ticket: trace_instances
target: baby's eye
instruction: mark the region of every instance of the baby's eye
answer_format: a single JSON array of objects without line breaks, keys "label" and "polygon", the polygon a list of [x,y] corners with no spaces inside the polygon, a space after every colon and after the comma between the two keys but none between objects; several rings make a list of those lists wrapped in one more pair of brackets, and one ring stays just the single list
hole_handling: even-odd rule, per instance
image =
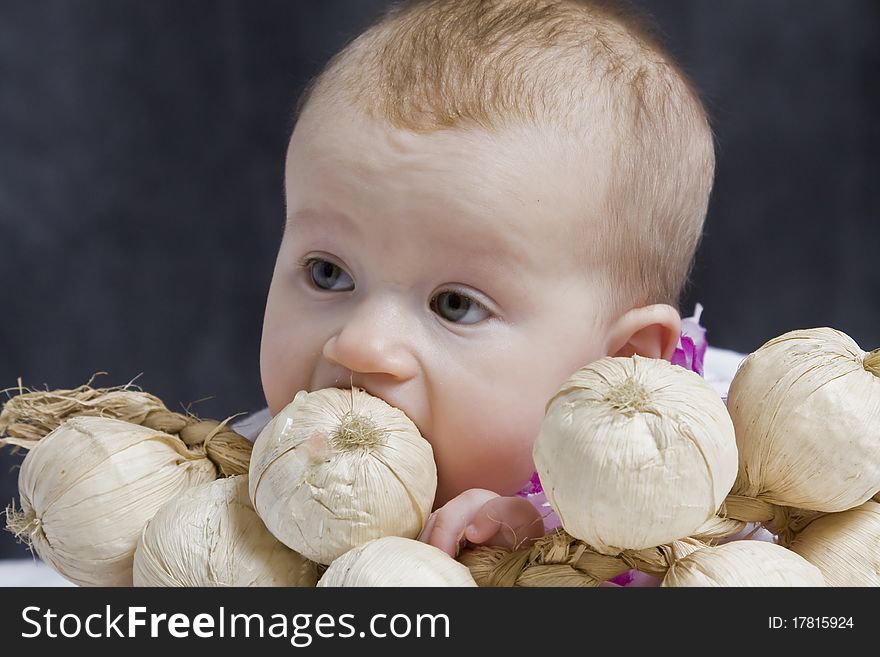
[{"label": "baby's eye", "polygon": [[351,277],[339,266],[331,262],[321,259],[315,259],[308,261],[306,265],[313,284],[319,289],[331,291],[349,291],[354,289],[354,283]]},{"label": "baby's eye", "polygon": [[465,324],[474,324],[487,318],[491,313],[485,306],[461,293],[454,291],[444,291],[434,296],[430,303],[431,310],[450,322]]}]

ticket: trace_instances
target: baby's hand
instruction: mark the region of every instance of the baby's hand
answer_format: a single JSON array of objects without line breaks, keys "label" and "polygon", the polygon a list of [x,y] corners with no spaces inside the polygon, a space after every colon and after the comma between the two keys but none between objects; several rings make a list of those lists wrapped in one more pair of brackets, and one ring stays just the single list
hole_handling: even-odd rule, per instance
[{"label": "baby's hand", "polygon": [[462,493],[431,514],[419,539],[437,547],[454,557],[465,541],[472,544],[501,546],[509,548],[517,547],[544,535],[543,521],[537,509],[523,497],[503,497],[485,489],[471,489]]}]

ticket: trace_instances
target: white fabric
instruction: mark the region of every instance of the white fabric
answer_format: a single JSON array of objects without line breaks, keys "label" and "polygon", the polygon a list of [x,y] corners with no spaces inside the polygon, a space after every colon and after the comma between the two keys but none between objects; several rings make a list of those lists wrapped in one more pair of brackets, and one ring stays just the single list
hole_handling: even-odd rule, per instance
[{"label": "white fabric", "polygon": [[[40,560],[30,558],[26,559],[0,560],[0,586],[13,587],[42,586],[50,587],[59,586],[73,586]],[[715,348],[709,346],[704,361],[704,377],[721,396],[726,396],[729,385],[738,367],[746,355],[733,351]],[[232,424],[237,431],[252,441],[256,439],[262,429],[271,418],[267,407]],[[763,540],[772,540],[772,537],[765,539],[762,535]]]},{"label": "white fabric", "polygon": [[704,377],[722,397],[726,397],[731,382],[739,366],[747,355],[736,351],[716,348],[709,346],[704,359]]},{"label": "white fabric", "polygon": [[41,560],[35,559],[16,559],[0,560],[0,586],[7,587],[71,587],[75,585],[63,578]]},{"label": "white fabric", "polygon": [[267,407],[257,412],[250,415],[238,422],[232,422],[231,427],[237,432],[253,442],[272,417]]}]

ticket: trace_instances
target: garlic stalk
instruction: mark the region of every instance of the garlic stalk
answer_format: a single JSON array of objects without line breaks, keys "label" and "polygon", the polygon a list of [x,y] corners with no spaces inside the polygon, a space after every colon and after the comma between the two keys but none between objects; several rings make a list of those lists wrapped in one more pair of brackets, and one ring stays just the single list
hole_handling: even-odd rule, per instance
[{"label": "garlic stalk", "polygon": [[742,362],[730,386],[728,408],[735,427],[740,460],[734,493],[779,505],[824,512],[840,512],[862,504],[880,490],[880,352],[865,353],[847,334],[828,328],[790,331],[768,342]]},{"label": "garlic stalk", "polygon": [[433,504],[437,482],[436,468],[431,447],[404,413],[359,389],[346,390],[331,388],[310,393],[302,392],[267,425],[255,441],[250,468],[249,493],[255,509],[269,530],[284,544],[308,558],[322,564],[328,564],[350,549],[373,539],[390,535],[415,538],[421,531]]},{"label": "garlic stalk", "polygon": [[281,543],[271,535],[253,509],[247,491],[247,476],[243,475],[202,484],[172,499],[160,508],[144,529],[134,555],[133,581],[135,586],[169,586],[192,587],[217,586],[315,586],[317,579],[317,566]]},{"label": "garlic stalk", "polygon": [[513,550],[496,546],[467,546],[456,559],[468,567],[479,587],[597,587],[602,583],[633,568],[634,564],[665,574],[666,564],[657,550],[637,555],[628,551],[618,556],[603,555],[573,537],[560,527],[530,545]]},{"label": "garlic stalk", "polygon": [[189,488],[216,478],[216,469],[202,449],[189,449],[179,438],[151,429],[119,420],[97,417],[73,417],[33,445],[22,463],[18,483],[22,509],[7,511],[9,528],[19,537],[29,542],[42,559],[68,580],[84,586],[131,586],[133,557],[139,536],[147,522],[163,504]]},{"label": "garlic stalk", "polygon": [[688,536],[714,516],[729,491],[736,475],[737,457],[733,426],[722,399],[699,375],[663,360],[636,357],[605,357],[577,371],[550,401],[532,454],[547,497],[567,532],[604,554],[615,555],[624,550],[648,548]]},{"label": "garlic stalk", "polygon": [[204,446],[207,456],[217,467],[222,477],[247,473],[252,446],[250,442],[227,426],[227,421],[204,420],[189,414],[185,415],[168,410],[160,399],[139,389],[132,384],[107,388],[91,388],[91,382],[73,389],[39,390],[25,389],[19,381],[18,394],[7,401],[0,412],[0,447],[10,445],[18,448],[31,449],[43,438],[69,418],[86,416],[118,419],[178,437],[189,447]]},{"label": "garlic stalk", "polygon": [[319,581],[317,587],[475,587],[476,583],[465,565],[458,562],[438,548],[415,540],[393,536],[389,536],[372,540],[349,551],[333,561]]}]

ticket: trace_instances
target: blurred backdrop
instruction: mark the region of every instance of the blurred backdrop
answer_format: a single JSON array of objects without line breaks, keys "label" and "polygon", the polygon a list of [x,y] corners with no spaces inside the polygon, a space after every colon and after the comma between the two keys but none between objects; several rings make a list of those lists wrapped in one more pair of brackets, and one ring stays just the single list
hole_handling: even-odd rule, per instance
[{"label": "blurred backdrop", "polygon": [[[258,362],[262,312],[283,221],[282,170],[293,105],[301,89],[329,58],[387,6],[385,0],[228,0],[179,2],[175,0],[0,0],[0,386],[76,387],[98,371],[109,372],[95,383],[114,386],[133,379],[176,410],[186,407],[203,416],[219,418],[263,407]],[[826,325],[848,332],[865,349],[880,347],[880,204],[877,200],[880,146],[880,3],[868,0],[641,0],[635,3],[652,14],[667,44],[698,84],[712,116],[717,137],[718,171],[705,234],[682,309],[686,316],[701,301],[710,344],[745,352],[790,329]],[[0,453],[0,503],[15,497],[18,456]],[[27,554],[3,531],[0,558]]]}]

